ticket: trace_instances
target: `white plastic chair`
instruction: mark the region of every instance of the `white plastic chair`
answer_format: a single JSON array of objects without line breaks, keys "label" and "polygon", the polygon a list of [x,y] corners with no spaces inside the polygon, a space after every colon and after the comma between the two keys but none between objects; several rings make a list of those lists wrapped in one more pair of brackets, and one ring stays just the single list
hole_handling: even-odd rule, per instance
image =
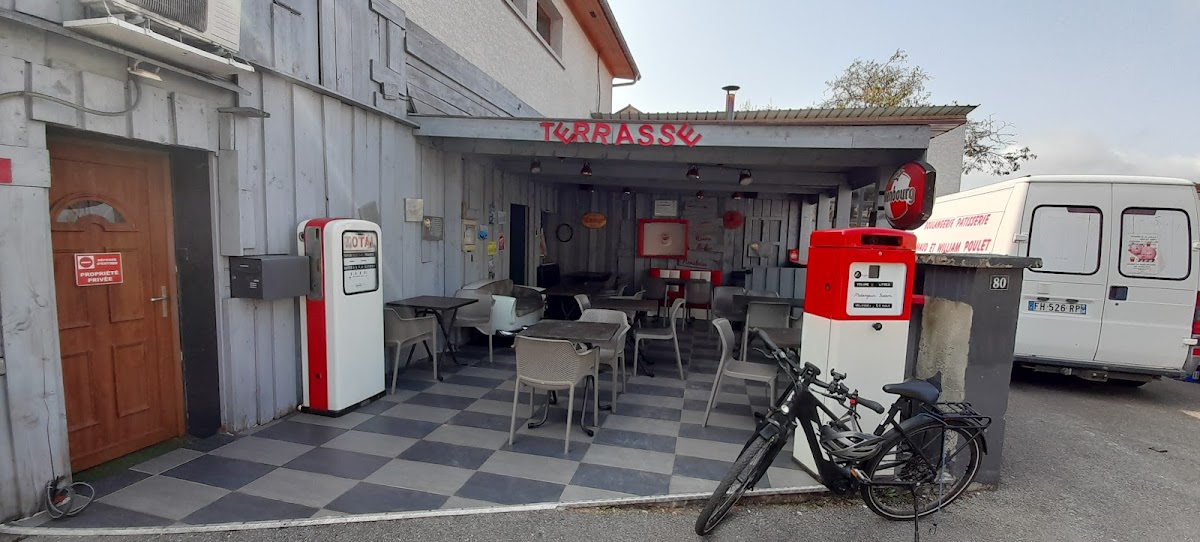
[{"label": "white plastic chair", "polygon": [[493,320],[493,307],[495,300],[491,294],[480,290],[463,290],[456,291],[455,298],[470,298],[477,299],[477,302],[458,308],[455,313],[452,325],[455,328],[474,328],[488,337],[489,363],[494,363],[493,341],[496,331]]},{"label": "white plastic chair", "polygon": [[588,309],[583,311],[579,321],[584,322],[595,322],[616,324],[620,326],[618,332],[611,341],[594,345],[599,348],[599,362],[610,367],[612,374],[612,412],[616,414],[618,378],[623,392],[624,386],[625,349],[627,338],[627,334],[631,328],[626,313],[622,311],[601,309]]},{"label": "white plastic chair", "polygon": [[591,308],[590,300],[588,295],[584,294],[575,294],[574,299],[581,314],[585,311]]},{"label": "white plastic chair", "polygon": [[734,359],[732,350],[734,339],[732,327],[726,318],[717,318],[712,323],[720,336],[721,346],[721,358],[712,387],[706,408],[702,426],[706,426],[723,376],[728,376],[745,380],[766,383],[768,388],[768,399],[771,404],[775,401],[775,382],[779,367],[771,364],[753,363]]},{"label": "white plastic chair", "polygon": [[772,303],[752,302],[748,305],[745,324],[741,344],[741,361],[748,361],[747,345],[750,335],[749,330],[756,327],[781,328],[786,328],[790,326],[791,314],[791,308],[789,304],[781,303]]},{"label": "white plastic chair", "polygon": [[[568,390],[567,417],[564,452],[569,454],[569,442],[573,417],[573,408],[576,385],[588,377],[595,379],[599,361],[599,350],[594,348],[579,352],[570,341],[527,337],[518,335],[514,340],[517,368],[517,376],[514,389],[512,414],[508,444],[512,446],[517,420],[517,409],[522,384],[530,388],[530,418],[534,415],[534,390],[553,391]],[[593,397],[593,421],[598,419],[598,398]],[[584,411],[581,421],[586,417],[587,389],[585,382]],[[548,417],[549,403],[546,407]]]},{"label": "white plastic chair", "polygon": [[682,297],[674,300],[669,310],[669,326],[665,328],[643,328],[635,331],[634,350],[634,360],[637,360],[640,342],[656,340],[673,340],[677,362],[681,381],[686,379],[683,368],[682,358],[680,353],[676,323],[686,301]]},{"label": "white plastic chair", "polygon": [[[409,357],[410,361],[417,343],[423,344],[431,360],[435,379],[439,379],[438,346],[437,340],[438,334],[438,324],[435,316],[416,317],[411,308],[404,308],[384,307],[384,340],[385,348],[392,345],[395,349],[392,361],[391,394],[395,394],[399,363],[400,353],[405,346],[411,346]],[[427,341],[432,341],[432,351]]]}]

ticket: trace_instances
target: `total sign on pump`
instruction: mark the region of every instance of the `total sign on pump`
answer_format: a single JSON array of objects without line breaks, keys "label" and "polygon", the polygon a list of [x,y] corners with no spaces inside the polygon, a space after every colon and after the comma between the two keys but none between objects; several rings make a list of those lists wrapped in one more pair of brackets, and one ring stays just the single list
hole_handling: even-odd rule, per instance
[{"label": "total sign on pump", "polygon": [[1014,355],[1018,363],[1031,368],[1138,386],[1161,376],[1175,377],[1196,371],[1200,328],[1200,245],[1198,241],[1200,206],[1196,185],[1188,180],[1156,177],[1055,175],[1024,177],[938,198],[928,221],[916,231],[918,253],[998,254],[1041,258],[1042,267],[1025,271]]}]

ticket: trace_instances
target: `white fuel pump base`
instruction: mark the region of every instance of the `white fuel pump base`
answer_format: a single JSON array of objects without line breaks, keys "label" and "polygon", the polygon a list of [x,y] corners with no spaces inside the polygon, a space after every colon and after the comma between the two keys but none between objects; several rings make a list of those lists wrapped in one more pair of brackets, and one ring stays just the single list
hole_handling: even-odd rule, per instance
[{"label": "white fuel pump base", "polygon": [[[806,285],[800,360],[817,366],[821,371],[820,379],[828,381],[833,370],[847,375],[844,384],[864,397],[888,406],[896,398],[882,392],[882,385],[904,381],[909,337],[911,298],[915,268],[915,235],[897,230],[870,228],[814,231],[810,243],[809,266]],[[819,480],[819,472],[807,440],[799,427],[793,440],[793,457],[802,467]],[[863,432],[872,432],[885,416],[864,408],[858,408]],[[825,405],[837,414],[843,409],[831,399],[824,398]]]},{"label": "white fuel pump base", "polygon": [[310,292],[301,302],[301,344],[303,394],[302,411],[327,416],[339,416],[382,396],[385,390],[383,314],[380,227],[369,220],[318,218],[302,222],[298,228],[299,253],[310,258]]}]

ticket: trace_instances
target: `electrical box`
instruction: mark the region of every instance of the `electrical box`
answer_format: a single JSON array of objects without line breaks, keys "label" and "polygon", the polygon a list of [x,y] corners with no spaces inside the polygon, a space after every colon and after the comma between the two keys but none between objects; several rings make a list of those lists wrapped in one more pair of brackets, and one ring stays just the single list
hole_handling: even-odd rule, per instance
[{"label": "electrical box", "polygon": [[231,296],[235,298],[244,298],[270,300],[307,296],[310,288],[309,267],[309,259],[304,256],[282,255],[266,255],[262,256],[230,257],[230,280]]}]

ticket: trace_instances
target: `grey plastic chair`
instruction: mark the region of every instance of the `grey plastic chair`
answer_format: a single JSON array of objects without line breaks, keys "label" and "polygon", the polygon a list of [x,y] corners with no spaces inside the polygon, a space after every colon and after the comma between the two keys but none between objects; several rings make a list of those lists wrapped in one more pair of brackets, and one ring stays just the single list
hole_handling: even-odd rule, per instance
[{"label": "grey plastic chair", "polygon": [[653,300],[658,301],[659,309],[655,316],[660,316],[662,306],[664,305],[667,298],[667,284],[663,279],[656,277],[648,277],[643,284],[643,299]]},{"label": "grey plastic chair", "polygon": [[791,313],[791,305],[784,303],[774,303],[752,302],[748,304],[745,327],[746,332],[742,333],[741,352],[741,361],[746,361],[748,357],[747,345],[749,336],[749,330],[755,327],[782,328],[790,327]]},{"label": "grey plastic chair", "polygon": [[775,393],[775,383],[779,368],[776,364],[752,363],[734,359],[732,350],[734,339],[732,327],[727,319],[719,318],[712,322],[720,337],[721,345],[721,359],[711,388],[702,426],[706,426],[717,392],[720,388],[722,378],[727,376],[744,380],[766,383],[768,389],[768,401],[773,404],[776,398]]},{"label": "grey plastic chair", "polygon": [[681,380],[687,380],[683,369],[682,358],[680,353],[676,323],[685,303],[684,298],[677,298],[672,304],[668,312],[670,321],[668,326],[664,328],[643,328],[636,331],[634,337],[634,361],[637,358],[641,341],[666,340],[673,341],[676,355],[677,363]]},{"label": "grey plastic chair", "polygon": [[[410,362],[417,343],[422,344],[430,358],[435,379],[439,377],[437,351],[438,324],[435,316],[416,317],[411,308],[406,307],[400,308],[384,307],[384,340],[385,348],[391,346],[395,348],[392,358],[391,394],[395,394],[399,363],[400,353],[405,346],[411,346],[408,358]],[[434,344],[430,350],[429,340]]]},{"label": "grey plastic chair", "polygon": [[[599,350],[594,348],[580,352],[570,341],[527,337],[518,335],[514,341],[517,369],[517,376],[513,394],[513,404],[508,445],[512,445],[516,427],[519,398],[522,384],[530,388],[530,417],[534,416],[534,391],[568,391],[568,396],[564,454],[569,453],[570,436],[572,425],[575,387],[590,376],[595,381],[599,360]],[[593,397],[593,421],[598,419],[598,399]],[[582,421],[586,417],[587,387],[585,382]],[[547,402],[545,416],[549,415],[549,406]]]},{"label": "grey plastic chair", "polygon": [[452,327],[457,328],[474,328],[488,337],[489,363],[494,363],[493,338],[496,332],[492,321],[493,307],[495,300],[490,293],[477,290],[458,290],[454,297],[463,298],[473,298],[478,300],[477,302],[461,307],[455,311]]},{"label": "grey plastic chair", "polygon": [[740,321],[744,320],[744,314],[735,301],[734,297],[737,295],[742,295],[746,293],[745,289],[741,287],[729,286],[718,286],[713,290],[712,312],[714,318],[724,318],[730,321]]},{"label": "grey plastic chair", "polygon": [[625,376],[625,348],[630,325],[627,315],[624,311],[589,308],[583,311],[579,321],[584,322],[595,322],[617,324],[620,328],[616,336],[609,342],[593,345],[599,349],[599,362],[610,367],[612,371],[612,413],[617,413],[618,380],[620,380],[622,392],[624,390]]},{"label": "grey plastic chair", "polygon": [[746,293],[747,296],[762,297],[773,297],[777,298],[780,297],[778,292],[763,290],[748,290]]}]

